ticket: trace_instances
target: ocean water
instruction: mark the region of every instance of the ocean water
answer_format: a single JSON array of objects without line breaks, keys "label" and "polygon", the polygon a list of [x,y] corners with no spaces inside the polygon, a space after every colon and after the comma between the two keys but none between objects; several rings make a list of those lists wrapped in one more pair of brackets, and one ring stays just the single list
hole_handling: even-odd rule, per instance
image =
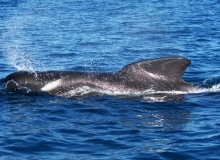
[{"label": "ocean water", "polygon": [[102,96],[88,96],[79,98],[68,96],[56,96],[38,93],[16,93],[8,91],[2,86],[0,90],[0,159],[32,160],[39,159],[110,159],[132,159],[136,160],[141,159],[196,159],[220,159],[220,153],[220,71],[220,0],[203,0],[199,1],[191,0],[180,1],[176,0],[118,1],[87,0],[83,1],[63,0],[52,1],[48,0],[0,0],[0,80],[11,73],[19,70],[36,71],[59,70],[70,70],[90,72],[111,72],[118,71],[127,64],[140,60],[173,56],[182,56],[190,59],[192,63],[184,73],[184,79],[194,85],[198,86],[198,90],[188,93],[170,92],[165,96],[156,96],[151,94],[131,96],[120,96],[106,93]]}]

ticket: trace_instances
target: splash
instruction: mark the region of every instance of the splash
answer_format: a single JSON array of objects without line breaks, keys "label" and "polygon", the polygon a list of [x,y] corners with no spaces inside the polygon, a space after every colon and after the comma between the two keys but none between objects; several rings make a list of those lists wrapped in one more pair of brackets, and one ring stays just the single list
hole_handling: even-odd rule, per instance
[{"label": "splash", "polygon": [[27,48],[30,48],[31,40],[26,37],[28,37],[27,32],[24,32],[25,28],[28,23],[27,22],[29,21],[28,16],[24,15],[18,15],[15,17],[13,17],[5,22],[5,29],[3,33],[2,34],[2,43],[4,50],[3,54],[6,59],[7,59],[9,64],[14,67],[18,70],[22,70],[34,72],[36,70],[36,66],[34,65],[38,64],[33,55],[34,55],[33,51],[31,51]]},{"label": "splash", "polygon": [[11,84],[9,85],[14,85],[15,88],[17,88],[17,90],[26,92],[27,93],[31,92],[31,91],[28,87],[24,86],[23,86],[19,84],[15,81],[13,80],[8,81],[6,84],[3,85],[4,88],[7,88],[7,85]]},{"label": "splash", "polygon": [[211,92],[220,92],[220,83],[218,84],[212,85],[211,87],[207,88],[199,88],[197,89],[193,92],[191,93],[198,93]]}]

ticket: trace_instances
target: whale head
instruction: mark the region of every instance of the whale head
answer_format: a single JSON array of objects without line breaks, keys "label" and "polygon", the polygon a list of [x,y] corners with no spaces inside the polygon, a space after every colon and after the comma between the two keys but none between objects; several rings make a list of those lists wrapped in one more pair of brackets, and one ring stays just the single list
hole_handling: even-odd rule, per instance
[{"label": "whale head", "polygon": [[5,86],[7,88],[11,90],[17,91],[16,90],[28,89],[29,87],[34,88],[32,87],[37,88],[37,87],[38,86],[34,87],[37,81],[37,77],[34,75],[36,75],[35,73],[31,73],[26,71],[18,71],[20,72],[15,72],[11,74],[10,74],[4,79],[3,83]]}]

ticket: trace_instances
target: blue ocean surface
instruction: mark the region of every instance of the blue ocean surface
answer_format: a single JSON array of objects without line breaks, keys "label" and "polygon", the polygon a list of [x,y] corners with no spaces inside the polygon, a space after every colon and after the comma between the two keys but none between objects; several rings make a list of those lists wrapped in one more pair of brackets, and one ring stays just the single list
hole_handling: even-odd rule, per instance
[{"label": "blue ocean surface", "polygon": [[0,0],[0,77],[1,81],[9,74],[19,70],[24,70],[32,72],[53,70],[64,71],[103,72],[113,72],[118,71],[126,65],[139,60],[176,56],[181,56],[190,59],[192,63],[184,73],[183,79],[199,88],[196,92],[183,93],[173,92],[166,96],[153,96],[149,94],[136,96],[107,94],[100,96],[88,96],[82,97],[60,96],[38,93],[23,93],[7,91],[1,82],[0,97],[0,159],[32,160],[43,159],[72,159],[129,160],[150,159],[154,160],[177,159],[197,160],[206,159],[220,159],[220,26],[220,0],[187,0],[183,1],[175,0],[122,1],[82,0]]}]

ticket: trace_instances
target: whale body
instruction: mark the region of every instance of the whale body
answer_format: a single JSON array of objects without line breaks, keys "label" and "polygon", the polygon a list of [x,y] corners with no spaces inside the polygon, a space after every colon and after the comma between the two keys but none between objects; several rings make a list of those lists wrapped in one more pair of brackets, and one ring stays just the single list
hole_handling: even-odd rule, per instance
[{"label": "whale body", "polygon": [[45,92],[51,94],[60,94],[65,93],[71,90],[79,89],[84,87],[88,87],[93,89],[102,90],[113,92],[130,92],[128,93],[142,92],[150,89],[157,91],[189,91],[195,87],[184,81],[182,77],[183,73],[190,64],[191,63],[189,59],[182,57],[168,57],[166,58],[160,58],[140,61],[132,63],[126,66],[117,72],[98,73],[88,72],[64,71],[57,71],[35,72],[33,73],[25,71],[20,71],[10,74],[5,78],[3,83],[7,89],[14,91],[25,89],[38,92]]}]

